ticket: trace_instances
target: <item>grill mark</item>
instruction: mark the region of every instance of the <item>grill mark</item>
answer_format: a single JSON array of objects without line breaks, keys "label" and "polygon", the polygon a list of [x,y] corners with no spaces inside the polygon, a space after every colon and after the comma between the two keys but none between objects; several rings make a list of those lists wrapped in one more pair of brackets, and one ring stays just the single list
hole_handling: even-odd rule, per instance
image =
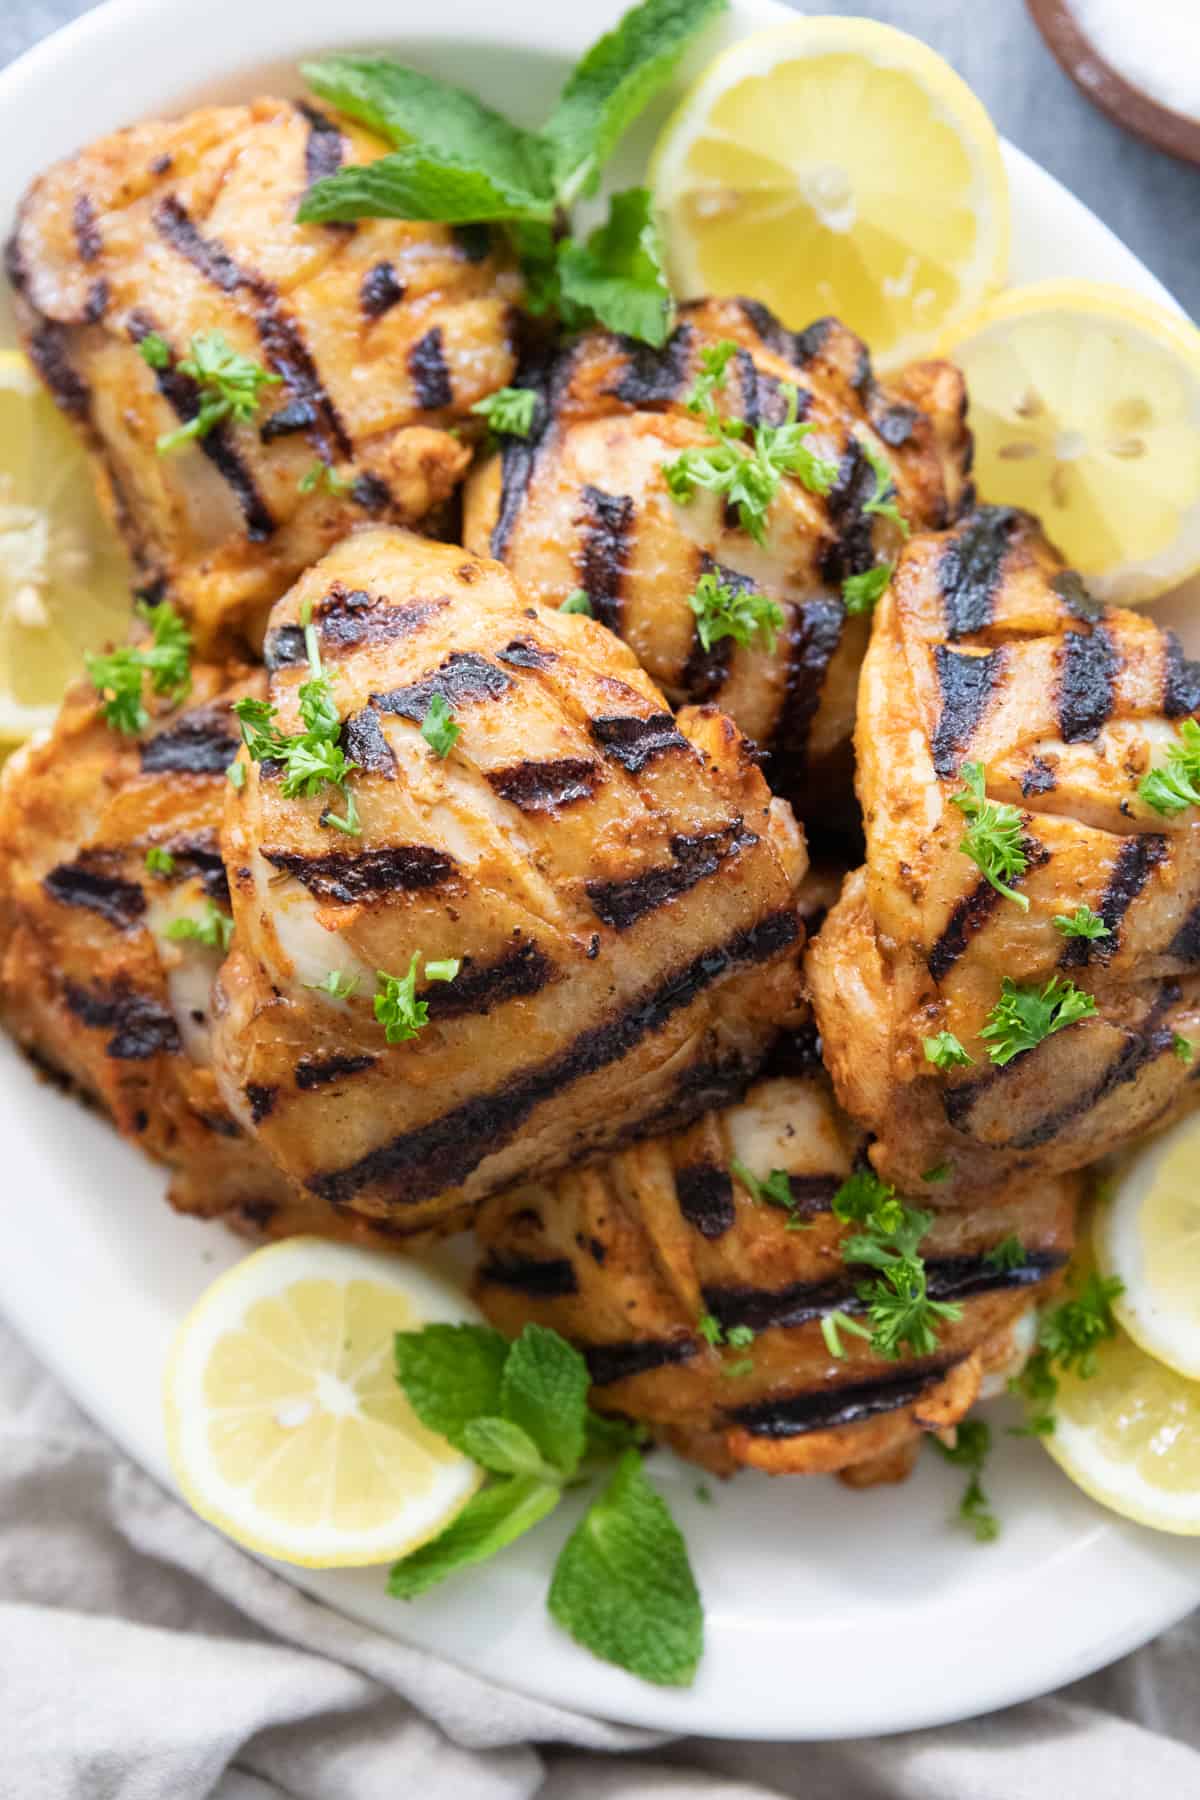
[{"label": "grill mark", "polygon": [[[705,1306],[726,1330],[747,1325],[757,1333],[770,1329],[794,1329],[822,1318],[835,1309],[861,1314],[867,1307],[856,1291],[864,1273],[856,1264],[843,1274],[818,1282],[796,1282],[778,1290],[745,1286],[705,1286],[702,1291]],[[970,1298],[984,1293],[1036,1285],[1067,1262],[1067,1254],[1061,1250],[1026,1250],[1026,1262],[1014,1269],[996,1269],[981,1254],[925,1258],[929,1295],[936,1300],[950,1301]]]},{"label": "grill mark", "polygon": [[629,929],[644,917],[680,897],[717,872],[726,861],[758,843],[758,835],[744,829],[740,817],[714,832],[692,836],[676,835],[670,841],[672,864],[654,867],[624,881],[586,883],[586,891],[594,911],[603,923],[620,933]]},{"label": "grill mark", "polygon": [[620,379],[606,392],[633,410],[658,410],[681,398],[687,380],[695,333],[688,323],[680,323],[661,350],[627,337],[618,338],[619,348],[625,360]]},{"label": "grill mark", "polygon": [[1165,644],[1162,706],[1166,717],[1174,719],[1200,711],[1200,662],[1185,658],[1177,635],[1172,631],[1165,631]]},{"label": "grill mark", "polygon": [[341,745],[347,757],[364,771],[392,781],[397,777],[397,762],[393,751],[382,731],[377,713],[369,706],[345,721],[341,734]]},{"label": "grill mark", "polygon": [[1059,660],[1058,720],[1061,735],[1066,743],[1094,740],[1113,711],[1115,680],[1122,662],[1109,633],[1099,626],[1089,634],[1069,631],[1064,634]]},{"label": "grill mark", "polygon": [[830,316],[817,320],[802,330],[792,334],[792,356],[801,368],[822,354],[830,337],[839,327],[837,320]]},{"label": "grill mark", "polygon": [[727,1170],[709,1162],[698,1162],[677,1168],[674,1173],[674,1185],[680,1213],[704,1238],[711,1241],[720,1237],[735,1224],[736,1212],[731,1177]]},{"label": "grill mark", "polygon": [[610,494],[589,483],[582,487],[580,582],[590,599],[595,616],[610,629],[619,633],[622,613],[622,589],[627,563],[628,537],[635,515],[634,501],[630,496]]},{"label": "grill mark", "polygon": [[259,429],[260,441],[266,444],[278,438],[312,429],[319,421],[318,409],[310,399],[292,399],[264,420]]},{"label": "grill mark", "polygon": [[991,620],[996,594],[1002,581],[1005,561],[1021,515],[1009,507],[981,507],[966,521],[942,551],[937,568],[937,578],[941,589],[945,626],[950,642],[984,630]]},{"label": "grill mark", "polygon": [[435,326],[415,343],[408,352],[407,363],[418,404],[422,409],[431,411],[449,407],[453,402],[453,388],[450,371],[445,359],[441,326]]},{"label": "grill mark", "polygon": [[783,327],[781,323],[766,305],[759,301],[741,296],[736,303],[741,313],[766,348],[788,360],[795,360],[795,337]]},{"label": "grill mark", "polygon": [[296,1064],[294,1074],[296,1087],[302,1091],[311,1091],[345,1077],[351,1076],[374,1066],[379,1059],[371,1054],[340,1055],[336,1054],[322,1059],[304,1059]]},{"label": "grill mark", "polygon": [[223,292],[232,293],[243,286],[262,297],[270,293],[266,283],[242,270],[227,250],[218,240],[205,238],[177,196],[168,194],[154,207],[151,217],[153,226],[161,238],[207,280]]},{"label": "grill mark", "polygon": [[273,674],[281,668],[300,664],[308,660],[303,629],[297,625],[284,625],[276,628],[268,633],[264,642],[263,656],[267,671]]},{"label": "grill mark", "polygon": [[360,285],[359,295],[361,311],[369,318],[376,320],[405,298],[406,286],[397,275],[394,264],[386,259],[374,265],[364,276]]},{"label": "grill mark", "polygon": [[741,394],[739,413],[751,430],[761,422],[759,379],[757,367],[750,352],[740,345],[735,351],[733,361]]},{"label": "grill mark", "polygon": [[748,1082],[758,1071],[758,1057],[732,1056],[719,1061],[706,1061],[689,1064],[676,1080],[671,1098],[652,1114],[623,1129],[616,1147],[662,1135],[673,1133],[694,1121],[700,1114],[718,1110],[743,1097]]},{"label": "grill mark", "polygon": [[565,758],[545,761],[526,761],[505,769],[487,771],[488,783],[500,797],[527,813],[553,813],[570,804],[591,798],[600,775],[599,765],[590,759]]},{"label": "grill mark", "polygon": [[[982,876],[972,890],[957,901],[943,930],[929,953],[927,964],[931,977],[938,982],[942,981],[969,946],[971,939],[984,927],[1004,897]],[[1011,878],[1010,885],[1019,889],[1025,875],[1042,866],[1049,860],[1049,853],[1035,839],[1023,838],[1021,848],[1026,860],[1026,870]]]},{"label": "grill mark", "polygon": [[478,222],[453,225],[451,229],[451,234],[456,245],[468,262],[475,264],[483,262],[492,251],[492,237],[490,227],[485,223]]},{"label": "grill mark", "polygon": [[297,880],[320,900],[349,905],[375,900],[388,893],[423,891],[453,879],[457,866],[448,854],[429,845],[409,844],[353,853],[335,852],[314,856],[278,849],[261,849],[265,861]]},{"label": "grill mark", "polygon": [[95,206],[89,193],[81,192],[75,198],[72,210],[72,227],[79,255],[84,264],[90,264],[102,255],[103,245],[96,219]]},{"label": "grill mark", "polygon": [[814,1022],[810,1021],[795,1030],[783,1034],[773,1046],[763,1076],[805,1077],[823,1069],[821,1036]]},{"label": "grill mark", "polygon": [[219,847],[217,832],[213,830],[200,834],[192,840],[170,840],[167,847],[175,858],[177,870],[185,875],[198,876],[208,897],[227,906],[230,901],[229,882]]},{"label": "grill mark", "polygon": [[1121,927],[1127,913],[1153,872],[1168,857],[1168,845],[1166,837],[1154,833],[1127,837],[1120,846],[1098,908],[1099,914],[1111,934],[1107,937],[1094,940],[1075,938],[1067,940],[1060,961],[1061,967],[1080,967],[1088,965],[1093,959],[1108,963],[1119,948]]},{"label": "grill mark", "polygon": [[370,514],[376,515],[385,511],[392,504],[392,494],[385,481],[377,475],[368,472],[359,475],[354,481],[350,494],[351,500]]},{"label": "grill mark", "polygon": [[541,669],[551,666],[557,659],[555,653],[538,646],[528,639],[515,639],[498,653],[498,660],[515,667],[529,669]]},{"label": "grill mark", "polygon": [[388,1141],[350,1165],[312,1176],[306,1185],[334,1205],[345,1204],[368,1183],[387,1182],[397,1203],[413,1204],[461,1184],[484,1159],[512,1140],[536,1107],[587,1076],[620,1061],[735,966],[765,962],[797,942],[798,924],[794,911],[782,909],[688,963],[624,1011],[578,1034],[559,1055],[516,1075],[489,1091],[481,1093],[427,1123]]},{"label": "grill mark", "polygon": [[791,625],[787,640],[787,664],[785,692],[771,740],[772,754],[780,758],[782,767],[788,770],[787,781],[796,778],[805,765],[812,726],[820,706],[826,674],[841,641],[846,615],[842,601],[832,598],[815,598],[793,608]]},{"label": "grill mark", "polygon": [[839,589],[845,577],[868,569],[873,564],[873,516],[863,509],[875,494],[877,483],[875,472],[856,437],[852,437],[839,460],[837,477],[826,499],[827,512],[836,536],[822,551],[821,574],[828,586]]},{"label": "grill mark", "polygon": [[677,729],[670,713],[656,713],[645,717],[626,715],[608,715],[592,718],[589,723],[591,735],[607,757],[616,761],[634,776],[640,774],[649,762],[659,755],[681,749],[690,751],[690,745]]},{"label": "grill mark", "polygon": [[464,957],[458,974],[453,982],[433,984],[422,992],[421,999],[427,1004],[429,1019],[446,1019],[471,1015],[482,1016],[513,999],[531,996],[550,984],[558,976],[555,966],[533,940],[527,940],[490,963],[478,964],[470,956]]},{"label": "grill mark", "polygon": [[943,707],[931,743],[934,768],[939,777],[947,778],[956,774],[972,739],[982,720],[992,693],[1003,671],[1007,658],[1005,650],[1000,648],[981,655],[956,652],[939,643],[933,651]]},{"label": "grill mark", "polygon": [[384,598],[374,598],[363,590],[348,590],[336,583],[314,611],[322,645],[332,651],[355,649],[365,644],[390,642],[412,636],[450,604],[448,597],[393,606]]},{"label": "grill mark", "polygon": [[912,437],[919,415],[918,409],[906,403],[900,402],[883,403],[880,395],[875,393],[867,410],[871,423],[878,436],[891,448],[898,449],[904,446]]},{"label": "grill mark", "polygon": [[1200,963],[1200,904],[1192,911],[1169,945],[1167,954],[1185,963]]},{"label": "grill mark", "polygon": [[256,1124],[260,1123],[273,1112],[278,1094],[278,1088],[272,1085],[253,1083],[248,1083],[243,1090],[250,1112],[252,1121]]},{"label": "grill mark", "polygon": [[561,1298],[576,1294],[579,1290],[576,1274],[571,1261],[565,1258],[537,1259],[493,1250],[479,1268],[477,1278],[481,1282],[498,1286],[539,1299]]},{"label": "grill mark", "polygon": [[1065,569],[1052,577],[1050,585],[1069,612],[1077,619],[1093,624],[1103,617],[1106,609],[1103,604],[1090,594],[1078,572],[1072,569]]},{"label": "grill mark", "polygon": [[200,775],[223,775],[238,750],[238,737],[232,729],[228,707],[194,709],[140,745],[140,768],[145,773],[182,773]]},{"label": "grill mark", "polygon": [[146,912],[146,898],[139,884],[102,871],[85,851],[78,861],[59,864],[45,876],[42,886],[50,898],[60,904],[93,911],[120,930],[133,927]]},{"label": "grill mark", "polygon": [[297,102],[297,109],[309,123],[309,130],[305,148],[305,170],[307,185],[311,186],[337,172],[342,166],[344,155],[344,143],[341,131],[324,113],[309,102]]},{"label": "grill mark", "polygon": [[109,284],[105,278],[99,277],[89,285],[83,313],[83,322],[89,324],[96,323],[104,317],[111,298]]},{"label": "grill mark", "polygon": [[73,366],[68,352],[69,336],[62,326],[47,320],[40,320],[29,339],[29,355],[42,379],[63,411],[78,420],[85,420],[90,416],[91,392],[89,385]]},{"label": "grill mark", "polygon": [[673,1366],[690,1360],[696,1353],[697,1347],[694,1340],[688,1337],[636,1340],[624,1343],[581,1345],[593,1387],[609,1386],[665,1366]]},{"label": "grill mark", "polygon": [[553,358],[536,357],[518,370],[511,385],[536,393],[536,407],[530,430],[525,438],[506,436],[502,445],[500,493],[497,516],[490,538],[490,552],[498,560],[503,560],[544,447],[547,442],[559,410],[571,385],[580,350],[577,345]]},{"label": "grill mark", "polygon": [[831,1212],[835,1197],[844,1183],[844,1178],[839,1174],[823,1174],[789,1175],[789,1187],[792,1203],[791,1212],[805,1220]]},{"label": "grill mark", "polygon": [[434,695],[440,695],[453,710],[462,705],[499,699],[513,686],[508,676],[485,658],[473,652],[453,652],[436,671],[418,682],[371,696],[371,704],[381,711],[421,724]]},{"label": "grill mark", "polygon": [[[732,658],[734,640],[728,637],[719,639],[706,652],[701,641],[697,621],[694,625],[692,639],[687,661],[681,673],[679,686],[686,699],[694,703],[701,703],[711,698],[723,687],[728,676]],[[699,575],[712,574],[723,584],[738,594],[756,592],[756,584],[751,578],[717,561],[707,552],[701,551],[699,558]]]},{"label": "grill mark", "polygon": [[157,1055],[178,1053],[182,1048],[178,1027],[172,1014],[156,1000],[133,989],[123,977],[112,984],[97,984],[89,988],[67,982],[65,989],[67,1009],[87,1027],[110,1030],[112,1034],[105,1046],[105,1055],[114,1060],[145,1061]]},{"label": "grill mark", "polygon": [[266,359],[282,379],[290,397],[312,408],[317,418],[310,429],[315,446],[329,462],[334,460],[334,451],[346,460],[353,455],[353,443],[322,381],[299,324],[272,299],[272,304],[256,316],[255,325]]},{"label": "grill mark", "polygon": [[926,1359],[920,1366],[883,1374],[870,1381],[838,1385],[787,1396],[781,1396],[731,1409],[726,1416],[744,1428],[751,1436],[779,1440],[855,1424],[880,1414],[896,1411],[912,1403],[940,1381],[961,1358]]},{"label": "grill mark", "polygon": [[1057,780],[1056,772],[1042,757],[1034,755],[1028,768],[1022,775],[1020,781],[1022,796],[1027,799],[1054,790]]}]

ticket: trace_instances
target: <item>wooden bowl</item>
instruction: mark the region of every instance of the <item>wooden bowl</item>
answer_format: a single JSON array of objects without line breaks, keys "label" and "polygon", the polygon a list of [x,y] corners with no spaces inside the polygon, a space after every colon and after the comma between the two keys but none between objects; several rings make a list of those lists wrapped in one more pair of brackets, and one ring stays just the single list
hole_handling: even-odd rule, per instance
[{"label": "wooden bowl", "polygon": [[[1058,63],[1083,94],[1117,124],[1133,132],[1154,147],[1185,162],[1200,165],[1200,122],[1162,106],[1125,79],[1120,72],[1098,55],[1076,19],[1069,0],[1025,0],[1034,22]],[[1136,20],[1137,8],[1133,0],[1130,20]]]}]

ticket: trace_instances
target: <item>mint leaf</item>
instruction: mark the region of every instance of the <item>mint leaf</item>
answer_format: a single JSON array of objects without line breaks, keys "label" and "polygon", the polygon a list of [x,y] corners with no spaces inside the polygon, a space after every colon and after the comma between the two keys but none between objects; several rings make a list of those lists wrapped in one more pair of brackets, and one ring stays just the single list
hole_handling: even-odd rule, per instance
[{"label": "mint leaf", "polygon": [[509,1475],[535,1475],[558,1483],[554,1471],[547,1470],[536,1445],[524,1430],[503,1417],[486,1415],[470,1421],[462,1431],[462,1444],[467,1454],[482,1467],[494,1473]]},{"label": "mint leaf", "polygon": [[593,1461],[609,1460],[629,1448],[635,1448],[646,1441],[646,1428],[624,1419],[602,1415],[589,1409],[585,1420],[587,1457]]},{"label": "mint leaf", "polygon": [[559,248],[558,265],[565,323],[578,326],[593,317],[613,330],[661,347],[670,333],[674,305],[663,265],[658,232],[652,216],[650,193],[638,187],[611,197],[608,222],[590,235],[585,244],[566,239]]},{"label": "mint leaf", "polygon": [[502,1334],[486,1326],[434,1324],[417,1331],[397,1333],[393,1342],[397,1377],[421,1423],[468,1455],[464,1435],[468,1424],[481,1416],[500,1415],[502,1375],[509,1347]]},{"label": "mint leaf", "polygon": [[660,1495],[646,1481],[639,1453],[627,1450],[603,1495],[594,1502],[560,1552],[547,1602],[552,1615],[584,1648],[646,1680],[662,1685],[688,1686],[693,1678],[703,1649],[703,1611],[683,1539]]},{"label": "mint leaf", "polygon": [[576,65],[543,132],[551,153],[554,184],[559,201],[567,205],[581,193],[594,191],[599,172],[621,136],[652,97],[667,82],[692,39],[727,8],[727,0],[648,0],[626,13],[613,30],[599,39]]},{"label": "mint leaf", "polygon": [[537,137],[521,129],[464,90],[384,57],[336,55],[301,65],[305,81],[322,98],[383,137],[396,149],[417,143],[429,152],[489,173],[503,185],[550,197],[548,155]]},{"label": "mint leaf", "polygon": [[541,1521],[557,1504],[562,1488],[530,1476],[519,1476],[490,1485],[476,1494],[448,1527],[436,1538],[392,1566],[387,1589],[394,1597],[409,1599],[419,1595],[459,1569],[487,1560]]},{"label": "mint leaf", "polygon": [[300,222],[327,223],[375,217],[466,223],[500,220],[550,220],[553,200],[505,177],[503,171],[487,172],[468,159],[421,145],[410,145],[369,163],[348,166],[310,187],[295,214]]},{"label": "mint leaf", "polygon": [[553,1330],[528,1323],[508,1353],[501,1385],[501,1404],[496,1410],[527,1433],[545,1460],[566,1475],[573,1474],[584,1452],[589,1378],[583,1356]]}]

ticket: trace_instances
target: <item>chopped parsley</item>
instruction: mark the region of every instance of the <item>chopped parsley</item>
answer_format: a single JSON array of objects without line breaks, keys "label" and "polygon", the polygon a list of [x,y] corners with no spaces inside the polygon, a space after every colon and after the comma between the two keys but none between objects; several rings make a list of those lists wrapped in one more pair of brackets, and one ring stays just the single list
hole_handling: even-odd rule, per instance
[{"label": "chopped parsley", "polygon": [[872,497],[862,507],[863,513],[886,518],[896,524],[906,539],[910,533],[909,523],[899,509],[893,472],[887,460],[879,450],[866,439],[860,437],[857,441],[876,478],[876,488]]},{"label": "chopped parsley", "polygon": [[738,1378],[752,1372],[755,1366],[753,1357],[746,1357],[730,1363],[723,1363],[720,1372],[722,1378]]},{"label": "chopped parsley", "polygon": [[340,971],[330,970],[321,981],[303,984],[310,990],[323,992],[336,999],[347,999],[357,990],[361,978],[357,975],[347,975]]},{"label": "chopped parsley", "polygon": [[982,1472],[991,1447],[991,1431],[987,1423],[981,1420],[964,1420],[955,1427],[955,1444],[951,1448],[932,1436],[929,1441],[947,1462],[968,1472],[968,1480],[957,1514],[957,1521],[972,1532],[979,1543],[993,1542],[999,1535],[1000,1527],[982,1486]]},{"label": "chopped parsley", "polygon": [[143,336],[138,345],[139,353],[151,369],[160,370],[167,368],[171,361],[171,354],[168,342],[161,334],[155,331],[150,331]]},{"label": "chopped parsley", "polygon": [[1015,1235],[1009,1235],[984,1254],[983,1261],[998,1272],[1003,1273],[1010,1272],[1025,1265],[1027,1261],[1027,1254],[1024,1246]]},{"label": "chopped parsley", "polygon": [[481,399],[471,406],[470,411],[484,418],[492,433],[527,438],[532,428],[537,404],[537,395],[533,388],[504,387]]},{"label": "chopped parsley", "polygon": [[931,1184],[941,1184],[950,1178],[954,1167],[949,1161],[944,1161],[923,1172],[921,1179],[925,1182]]},{"label": "chopped parsley", "polygon": [[[420,952],[414,952],[406,975],[400,978],[378,969],[374,1007],[375,1017],[384,1028],[388,1044],[396,1044],[415,1038],[428,1021],[428,1003],[416,997],[415,989],[417,965],[420,960]],[[426,980],[451,981],[457,976],[461,965],[459,958],[425,963]]]},{"label": "chopped parsley", "polygon": [[1169,749],[1164,763],[1142,778],[1137,787],[1138,797],[1156,812],[1167,818],[1175,817],[1190,806],[1200,805],[1200,727],[1194,719],[1184,718],[1178,728],[1178,739]]},{"label": "chopped parsley", "polygon": [[175,870],[175,858],[169,851],[160,846],[151,846],[147,851],[145,857],[145,865],[148,872],[166,877],[171,876]]},{"label": "chopped parsley", "polygon": [[191,441],[203,438],[223,422],[248,423],[254,416],[260,403],[260,388],[278,384],[282,378],[234,349],[219,329],[194,335],[188,355],[178,362],[178,372],[191,378],[198,390],[198,410],[191,419],[157,439],[158,454],[167,454]]},{"label": "chopped parsley", "polygon": [[1111,931],[1102,918],[1085,904],[1080,904],[1072,915],[1055,915],[1052,921],[1053,925],[1065,938],[1074,939],[1096,940],[1111,935]]},{"label": "chopped parsley", "polygon": [[354,478],[340,476],[331,465],[323,460],[315,461],[297,483],[298,492],[305,495],[312,493],[322,486],[332,495],[340,497],[351,491],[354,485]]},{"label": "chopped parsley", "polygon": [[135,612],[151,628],[150,644],[128,645],[109,653],[86,657],[87,673],[103,699],[102,714],[110,728],[134,736],[150,723],[143,701],[143,678],[149,674],[153,692],[175,706],[186,697],[191,688],[190,655],[193,638],[170,602],[154,604],[138,601]]},{"label": "chopped parsley", "polygon": [[842,583],[842,597],[847,614],[852,616],[871,613],[890,581],[895,565],[889,561],[883,561],[862,572],[845,577]]},{"label": "chopped parsley", "polygon": [[711,1346],[715,1347],[721,1344],[723,1340],[723,1329],[718,1319],[710,1313],[703,1313],[698,1320],[696,1328],[699,1335]]},{"label": "chopped parsley", "polygon": [[1010,878],[1024,873],[1028,865],[1023,840],[1023,817],[1018,809],[1006,803],[987,800],[985,793],[985,770],[980,763],[966,762],[961,771],[965,787],[950,798],[967,820],[967,827],[958,843],[960,851],[974,861],[993,888],[1027,912],[1029,908],[1029,899],[1008,885]]},{"label": "chopped parsley", "polygon": [[[918,1246],[933,1222],[933,1213],[908,1207],[870,1169],[856,1171],[839,1190],[832,1203],[835,1216],[844,1222],[857,1224],[861,1229],[842,1243],[842,1256],[847,1263],[863,1263],[878,1271],[876,1278],[860,1283],[856,1291],[871,1327],[868,1340],[876,1354],[896,1361],[906,1347],[916,1356],[932,1355],[938,1344],[937,1323],[961,1319],[961,1305],[933,1300],[928,1294],[926,1268]],[[834,1338],[838,1327],[867,1335],[840,1313],[834,1316]],[[825,1340],[836,1356],[829,1336]]]},{"label": "chopped parsley", "polygon": [[942,1071],[955,1067],[969,1065],[974,1061],[955,1034],[945,1029],[933,1036],[925,1037],[923,1041],[924,1053],[927,1060]]},{"label": "chopped parsley", "polygon": [[461,734],[461,729],[453,720],[448,702],[441,693],[435,693],[431,697],[420,727],[422,736],[437,756],[443,759],[449,755]]},{"label": "chopped parsley", "polygon": [[1174,1032],[1172,1038],[1172,1048],[1175,1055],[1183,1064],[1190,1065],[1195,1057],[1195,1046],[1193,1041],[1178,1032]]},{"label": "chopped parsley", "polygon": [[236,759],[228,765],[225,772],[230,785],[236,790],[240,791],[244,788],[246,775],[245,765]]},{"label": "chopped parsley", "polygon": [[582,588],[577,588],[562,602],[558,610],[566,614],[581,614],[591,617],[595,616],[588,592]]},{"label": "chopped parsley", "polygon": [[1096,1004],[1092,995],[1079,989],[1069,980],[1055,975],[1041,988],[1035,983],[1017,983],[1007,977],[1003,978],[1001,998],[993,1006],[980,1036],[989,1042],[991,1061],[1004,1067],[1020,1054],[1035,1047],[1051,1035],[1096,1013]]},{"label": "chopped parsley", "polygon": [[843,1360],[848,1353],[842,1344],[840,1334],[843,1330],[868,1341],[872,1339],[872,1331],[840,1309],[824,1315],[821,1321],[822,1334],[829,1353],[837,1360]]},{"label": "chopped parsley", "polygon": [[761,546],[766,540],[766,514],[777,495],[785,475],[796,476],[810,492],[828,494],[837,477],[837,463],[817,454],[805,441],[816,427],[797,422],[798,396],[794,384],[781,384],[786,416],[780,425],[758,424],[751,432],[745,420],[720,415],[715,397],[724,387],[728,365],[738,346],[725,340],[702,352],[700,368],[687,402],[689,410],[701,416],[713,442],[687,449],[662,467],[668,490],[678,503],[689,504],[698,488],[711,491],[737,512],[740,526]]},{"label": "chopped parsley", "polygon": [[188,918],[177,918],[166,927],[166,936],[173,941],[194,940],[208,947],[224,952],[228,950],[234,927],[232,918],[209,900],[203,917],[199,920]]},{"label": "chopped parsley", "polygon": [[788,1171],[781,1168],[772,1169],[765,1179],[757,1178],[738,1158],[730,1158],[730,1171],[746,1189],[755,1203],[766,1203],[788,1212],[787,1229],[792,1230],[806,1229],[809,1222],[800,1217],[791,1188],[791,1179]]},{"label": "chopped parsley", "polygon": [[327,807],[319,822],[349,835],[362,835],[354,797],[348,786],[348,777],[359,766],[346,758],[340,744],[341,721],[332,692],[332,679],[323,671],[316,631],[307,602],[301,613],[310,672],[308,679],[298,688],[298,701],[303,731],[288,737],[276,725],[277,709],[271,702],[246,697],[234,702],[233,711],[239,720],[243,741],[252,760],[282,764],[281,793],[285,799],[314,796],[329,786],[343,797],[345,815],[336,815]]},{"label": "chopped parsley", "polygon": [[784,626],[784,613],[777,603],[763,595],[728,584],[711,571],[702,574],[687,601],[697,620],[696,629],[703,650],[708,653],[719,640],[729,637],[742,646],[748,646],[757,633],[761,633],[767,653],[774,653],[777,632]]},{"label": "chopped parsley", "polygon": [[1111,1305],[1125,1290],[1120,1277],[1103,1277],[1092,1271],[1078,1294],[1047,1311],[1040,1321],[1036,1350],[1021,1375],[1009,1381],[1009,1390],[1024,1397],[1031,1411],[1027,1424],[1017,1435],[1050,1435],[1055,1429],[1054,1407],[1062,1374],[1072,1373],[1085,1380],[1096,1374],[1098,1345],[1115,1337],[1118,1328]]}]

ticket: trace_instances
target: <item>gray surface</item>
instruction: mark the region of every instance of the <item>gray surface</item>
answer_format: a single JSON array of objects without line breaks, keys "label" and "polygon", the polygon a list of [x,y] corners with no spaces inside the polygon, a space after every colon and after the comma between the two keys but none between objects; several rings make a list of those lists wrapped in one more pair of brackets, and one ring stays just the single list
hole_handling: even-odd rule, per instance
[{"label": "gray surface", "polygon": [[[916,33],[944,54],[975,88],[1002,132],[1063,181],[1127,242],[1195,317],[1200,317],[1200,171],[1154,151],[1113,125],[1085,101],[1058,68],[1030,22],[1023,0],[812,0],[809,12],[873,15]],[[0,0],[0,66],[58,25],[88,10],[95,0]],[[397,20],[414,0],[393,0]],[[165,16],[171,0],[160,0]]]}]

